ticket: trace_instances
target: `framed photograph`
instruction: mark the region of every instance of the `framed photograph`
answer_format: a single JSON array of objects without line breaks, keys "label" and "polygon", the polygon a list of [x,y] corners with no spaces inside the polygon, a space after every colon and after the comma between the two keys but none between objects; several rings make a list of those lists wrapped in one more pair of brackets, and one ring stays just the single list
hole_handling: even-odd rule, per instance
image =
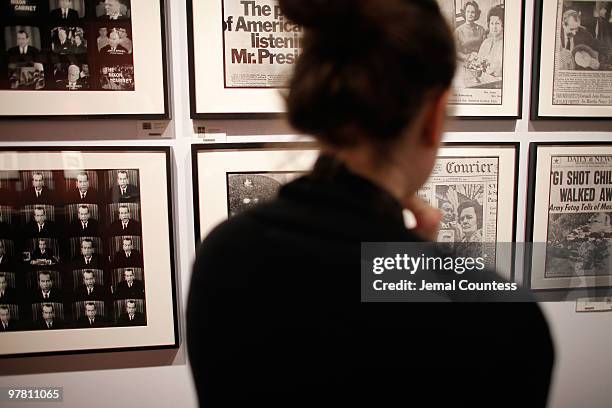
[{"label": "framed photograph", "polygon": [[161,119],[169,119],[164,0],[20,0],[2,2],[0,18],[0,118],[62,118],[71,117]]},{"label": "framed photograph", "polygon": [[[438,238],[441,242],[465,242],[476,243],[470,247],[481,251],[489,267],[495,268],[509,280],[512,276],[513,255],[510,243],[515,240],[516,185],[518,150],[518,143],[501,144],[447,144],[441,149],[431,177],[419,192],[420,196],[433,206],[440,208],[444,215]],[[282,185],[310,171],[318,155],[317,144],[269,143],[270,144],[196,145],[192,146],[194,177],[194,199],[196,242],[200,242],[217,224],[253,206],[274,198]]]},{"label": "framed photograph", "polygon": [[285,111],[282,93],[286,88],[295,62],[300,52],[302,28],[285,19],[276,0],[262,0],[255,3],[230,0],[187,0],[191,115],[192,119],[208,119],[218,117],[230,118],[275,116]]},{"label": "framed photograph", "polygon": [[524,1],[514,0],[437,0],[454,33],[458,55],[457,72],[453,84],[454,91],[449,101],[451,115],[459,117],[508,118],[521,118],[522,80],[522,57]]},{"label": "framed photograph", "polygon": [[544,0],[535,2],[536,8],[536,31],[534,36],[531,115],[532,119],[612,119],[612,3],[608,1],[583,0],[579,1],[561,0]]},{"label": "framed photograph", "polygon": [[200,242],[217,224],[253,206],[274,198],[282,185],[310,171],[318,156],[318,147],[317,143],[299,142],[289,142],[285,143],[259,143],[211,144],[192,145],[192,155],[196,244]]},{"label": "framed photograph", "polygon": [[[193,119],[257,117],[276,116],[286,111],[283,98],[295,62],[300,54],[302,29],[284,18],[276,0],[263,0],[257,3],[228,0],[188,0],[188,25],[191,113]],[[522,44],[523,1],[489,0],[437,0],[456,35],[459,48],[459,69],[454,83],[455,91],[451,99],[450,114],[461,117],[516,118],[521,116],[521,46],[504,47],[504,44]]]},{"label": "framed photograph", "polygon": [[530,147],[530,187],[528,202],[526,241],[533,243],[532,255],[526,259],[527,279],[532,290],[568,292],[572,290],[606,288],[612,288],[612,143],[593,142],[589,143],[532,143]]},{"label": "framed photograph", "polygon": [[462,243],[461,248],[470,251],[470,256],[483,256],[487,268],[494,269],[508,280],[513,280],[514,264],[513,244],[515,238],[517,176],[519,152],[519,143],[449,143],[439,150],[437,162],[429,179],[417,193],[431,205],[440,209],[443,216],[437,238],[438,242]]},{"label": "framed photograph", "polygon": [[128,350],[178,347],[178,331],[174,265],[170,149],[165,147],[83,147],[66,147],[16,148],[8,147],[0,149],[0,338],[3,345],[0,356],[11,356]]}]

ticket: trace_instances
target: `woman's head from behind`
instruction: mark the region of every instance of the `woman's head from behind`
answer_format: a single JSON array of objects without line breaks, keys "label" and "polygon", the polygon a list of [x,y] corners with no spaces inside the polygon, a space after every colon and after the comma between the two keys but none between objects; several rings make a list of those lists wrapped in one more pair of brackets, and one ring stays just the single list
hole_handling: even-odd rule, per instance
[{"label": "woman's head from behind", "polygon": [[280,0],[281,8],[286,16],[305,28],[303,52],[296,65],[287,102],[290,122],[298,130],[315,136],[326,149],[338,152],[367,148],[384,162],[389,160],[390,155],[412,153],[417,157],[421,148],[432,150],[434,162],[445,115],[446,98],[454,73],[456,56],[452,36],[435,0]]}]

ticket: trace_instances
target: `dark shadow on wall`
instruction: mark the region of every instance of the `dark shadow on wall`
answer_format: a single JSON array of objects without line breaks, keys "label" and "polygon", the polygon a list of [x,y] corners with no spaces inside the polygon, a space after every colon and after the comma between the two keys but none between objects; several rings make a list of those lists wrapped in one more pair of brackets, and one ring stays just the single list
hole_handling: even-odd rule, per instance
[{"label": "dark shadow on wall", "polygon": [[577,119],[579,120],[551,120],[529,121],[529,132],[577,132],[581,131],[586,132],[608,132],[612,131],[612,120],[609,119],[605,120],[599,120],[587,119],[583,120]]},{"label": "dark shadow on wall", "polygon": [[88,354],[79,354],[9,358],[0,360],[0,375],[4,376],[11,375],[18,375],[83,371],[114,369],[137,368],[182,365],[186,364],[186,356],[183,346],[179,349],[172,349],[116,352],[108,352]]},{"label": "dark shadow on wall", "polygon": [[463,118],[449,118],[445,127],[445,132],[471,132],[475,133],[508,132],[515,132],[517,125],[517,119],[485,119]]},{"label": "dark shadow on wall", "polygon": [[[137,139],[148,140],[158,140],[161,136],[146,136],[138,127],[140,122],[135,120],[110,120],[97,119],[93,120],[40,121],[32,121],[12,120],[0,122],[0,142],[50,141],[59,140],[66,142],[72,141],[121,140]],[[174,137],[174,127],[172,121],[152,121],[166,123],[166,127],[163,133],[164,137]]]}]

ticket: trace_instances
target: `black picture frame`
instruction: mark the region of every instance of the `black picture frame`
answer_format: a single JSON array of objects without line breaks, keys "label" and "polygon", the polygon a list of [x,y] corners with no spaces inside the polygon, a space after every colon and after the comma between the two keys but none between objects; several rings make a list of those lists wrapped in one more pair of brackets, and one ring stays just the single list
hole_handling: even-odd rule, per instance
[{"label": "black picture frame", "polygon": [[562,148],[573,147],[582,147],[589,148],[599,146],[612,147],[612,142],[604,141],[586,141],[584,142],[533,142],[529,144],[528,163],[528,187],[525,205],[526,211],[524,260],[524,286],[537,296],[538,300],[545,301],[552,301],[573,300],[586,297],[595,298],[610,296],[612,289],[612,285],[573,287],[575,286],[550,288],[533,287],[532,280],[534,273],[533,266],[533,258],[536,251],[546,251],[547,242],[534,241],[535,227],[536,223],[535,214],[537,210],[535,206],[537,191],[538,150],[543,147],[558,147]]},{"label": "black picture frame", "polygon": [[[534,32],[532,48],[531,86],[530,115],[530,120],[535,121],[573,121],[582,122],[587,121],[598,122],[612,120],[612,113],[608,116],[578,116],[565,114],[553,115],[540,115],[539,111],[540,103],[540,91],[542,76],[541,68],[542,48],[543,22],[544,12],[543,14],[544,3],[548,1],[558,1],[556,0],[534,0]],[[612,105],[609,110],[612,112]]]},{"label": "black picture frame", "polygon": [[[161,103],[163,103],[163,112],[147,113],[120,113],[86,114],[75,113],[65,114],[30,114],[26,113],[22,114],[3,114],[0,108],[0,120],[10,121],[25,120],[68,121],[101,120],[169,120],[172,118],[171,109],[168,56],[169,54],[169,42],[166,35],[169,31],[169,22],[167,18],[167,12],[168,2],[165,0],[154,0],[159,2],[161,56],[160,54],[161,68],[161,75],[163,91]],[[58,91],[54,91],[58,97],[67,96],[66,92]],[[93,28],[101,23],[97,21],[91,23]],[[52,20],[49,18],[44,21],[48,24],[53,24]],[[24,92],[31,92],[34,97],[36,91],[21,91]],[[114,92],[115,97],[119,97],[120,93]],[[93,38],[89,40],[96,42]]]},{"label": "black picture frame", "polygon": [[[167,310],[167,321],[172,320],[163,330],[169,340],[153,345],[119,345],[99,348],[87,347],[87,344],[78,344],[78,347],[61,350],[13,352],[0,355],[0,359],[9,359],[27,357],[67,355],[172,349],[177,349],[181,342],[179,326],[179,308],[177,292],[177,275],[176,271],[173,206],[173,159],[171,147],[162,146],[93,146],[89,147],[71,146],[2,146],[0,150],[0,154],[25,154],[88,153],[116,155],[123,154],[129,160],[133,154],[155,154],[160,164],[159,168],[166,174],[166,183],[154,183],[161,189],[165,189],[165,194],[161,193],[156,198],[165,197],[167,223],[168,243],[166,257],[168,269],[167,277],[162,290],[166,290],[167,304],[171,304],[171,310]],[[116,325],[108,324],[100,328],[80,329],[75,320],[71,325],[67,320],[59,331],[62,336],[72,336],[88,330],[128,330],[132,329],[121,324]],[[45,341],[45,331],[27,326],[22,322],[23,328],[11,333],[0,333],[0,338],[5,341],[17,341],[19,337],[33,334],[40,335],[40,340]],[[86,164],[82,169],[88,172],[109,173],[117,170],[98,167],[90,167]],[[70,297],[66,296],[63,302],[64,309],[70,308],[77,300],[76,296]],[[56,208],[72,202],[59,197],[62,191],[56,191],[57,204],[53,204]],[[125,302],[127,298],[115,297],[111,294],[101,302]],[[97,203],[104,204],[104,194],[101,187],[96,193]],[[130,171],[139,171],[140,175],[137,186],[142,186],[143,177],[147,177],[142,171],[142,167]],[[68,170],[76,172],[75,168],[69,167],[62,169],[44,170],[50,172],[64,172]],[[58,268],[60,274],[75,273],[71,264],[65,271]],[[146,317],[143,324],[137,324],[142,328],[148,328],[147,322],[150,317]],[[112,239],[112,235],[101,235],[102,239]],[[68,178],[63,186],[68,194]],[[16,335],[17,339],[8,339],[6,335]],[[143,303],[150,300],[144,295],[141,299]],[[18,202],[11,201],[11,206],[17,207]],[[10,169],[10,172],[31,171]],[[105,268],[117,268],[109,263]],[[100,187],[105,186],[100,178]],[[156,220],[164,219],[158,215]],[[127,333],[130,337],[136,333]],[[55,184],[56,190],[61,185]],[[106,274],[106,269],[99,271]],[[98,331],[96,336],[104,333]],[[120,169],[128,169],[128,165]],[[79,298],[80,303],[86,301]],[[0,172],[7,170],[0,168]],[[7,204],[3,200],[2,205]]]},{"label": "black picture frame", "polygon": [[306,149],[308,150],[317,149],[318,144],[315,142],[262,142],[258,143],[232,143],[210,144],[192,144],[191,150],[192,166],[192,182],[193,194],[194,216],[194,234],[196,249],[201,242],[201,222],[200,205],[199,172],[198,153],[201,151],[217,151],[226,150],[230,151],[239,150],[259,150],[263,149],[286,150],[299,150]]},{"label": "black picture frame", "polygon": [[195,45],[194,26],[194,15],[193,10],[194,0],[186,0],[188,53],[189,84],[190,118],[196,120],[236,120],[259,119],[278,119],[286,117],[286,113],[282,112],[225,112],[221,113],[207,112],[199,112],[197,108],[196,95],[196,78],[194,49]]},{"label": "black picture frame", "polygon": [[[190,118],[194,120],[237,120],[260,119],[283,119],[287,116],[286,112],[242,112],[229,110],[224,112],[202,112],[198,110],[197,103],[196,65],[194,51],[195,36],[194,31],[194,12],[193,10],[194,0],[187,0],[187,25],[188,47],[189,88],[190,108]],[[523,51],[518,53],[518,60],[517,99],[516,114],[482,115],[452,114],[453,117],[460,120],[491,120],[495,121],[512,120],[517,120],[523,118],[523,83],[524,79],[523,68],[524,56]],[[519,34],[520,50],[523,50],[524,41],[525,13],[525,0],[513,0],[513,3],[520,4],[520,32]],[[453,106],[461,108],[462,104],[454,104]],[[223,55],[220,55],[220,59],[224,59]],[[223,0],[215,0],[219,2]]]}]

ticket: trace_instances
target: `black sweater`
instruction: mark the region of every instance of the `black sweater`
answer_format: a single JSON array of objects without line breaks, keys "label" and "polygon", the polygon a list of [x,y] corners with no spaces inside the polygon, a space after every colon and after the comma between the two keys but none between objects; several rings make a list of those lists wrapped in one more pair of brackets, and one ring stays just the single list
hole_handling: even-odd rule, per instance
[{"label": "black sweater", "polygon": [[364,241],[419,241],[404,226],[401,205],[389,194],[330,159],[322,158],[317,163],[313,172],[284,186],[277,199],[226,221],[213,230],[199,248],[191,282],[187,314],[188,351],[200,403],[203,407],[249,406],[331,406],[408,407],[412,406],[487,407],[544,407],[547,398],[553,361],[553,348],[547,324],[536,303],[360,303],[360,243]]}]

